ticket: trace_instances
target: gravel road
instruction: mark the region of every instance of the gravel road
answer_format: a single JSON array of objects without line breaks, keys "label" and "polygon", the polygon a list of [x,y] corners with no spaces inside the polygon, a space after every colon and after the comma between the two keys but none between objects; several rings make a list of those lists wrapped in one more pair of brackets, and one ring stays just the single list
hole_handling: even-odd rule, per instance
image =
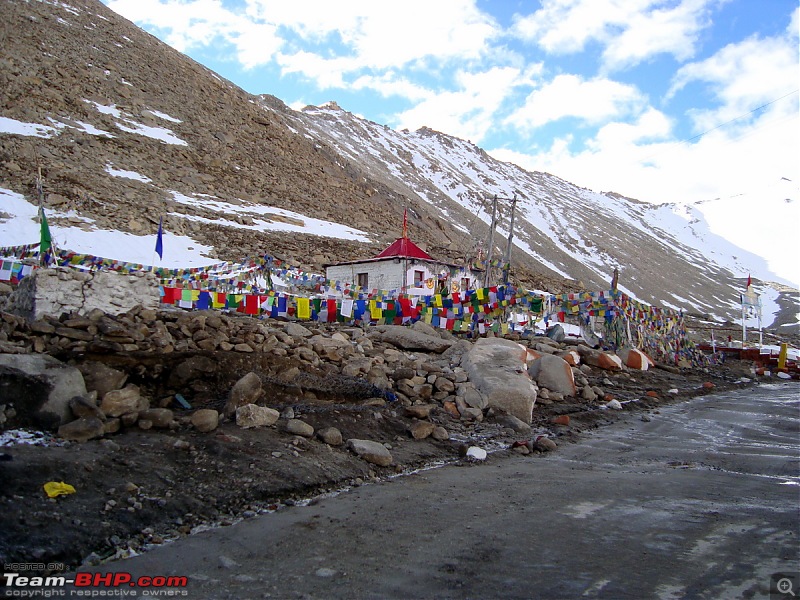
[{"label": "gravel road", "polygon": [[92,572],[127,571],[133,576],[180,575],[188,577],[187,598],[351,598],[769,598],[771,575],[780,572],[796,578],[800,563],[800,520],[797,495],[800,488],[800,398],[796,384],[770,385],[701,397],[645,415],[638,414],[585,436],[581,441],[534,459],[513,454],[491,455],[484,463],[460,463],[361,487],[186,538],[134,558],[96,567]]}]

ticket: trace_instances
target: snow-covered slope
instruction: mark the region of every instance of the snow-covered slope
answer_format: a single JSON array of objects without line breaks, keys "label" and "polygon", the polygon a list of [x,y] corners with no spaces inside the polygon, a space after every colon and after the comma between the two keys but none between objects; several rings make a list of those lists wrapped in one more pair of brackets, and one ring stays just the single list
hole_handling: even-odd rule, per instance
[{"label": "snow-covered slope", "polygon": [[[496,253],[504,251],[513,197],[517,199],[513,260],[533,260],[541,268],[581,282],[586,289],[606,288],[614,267],[620,268],[620,288],[645,301],[709,315],[718,319],[732,319],[739,311],[738,298],[750,274],[767,302],[777,310],[776,300],[780,291],[790,293],[795,286],[786,274],[776,272],[764,255],[742,248],[713,230],[706,217],[716,205],[654,205],[607,193],[599,193],[580,188],[547,173],[528,172],[512,164],[498,161],[473,144],[429,129],[401,132],[357,117],[333,103],[292,112],[269,98],[261,97],[267,107],[281,113],[295,130],[329,147],[391,187],[417,196],[436,209],[439,219],[450,222],[466,234],[459,240],[443,240],[443,245],[469,255],[486,243],[492,196],[499,199],[500,213]],[[787,209],[798,205],[790,198],[783,200],[783,213],[791,220]],[[786,185],[783,194],[797,194]],[[767,323],[775,316],[765,316]]]}]

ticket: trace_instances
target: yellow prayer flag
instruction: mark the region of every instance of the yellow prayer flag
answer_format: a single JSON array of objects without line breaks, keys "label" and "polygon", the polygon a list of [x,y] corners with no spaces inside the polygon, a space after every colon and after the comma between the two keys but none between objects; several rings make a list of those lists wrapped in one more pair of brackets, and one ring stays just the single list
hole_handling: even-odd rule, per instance
[{"label": "yellow prayer flag", "polygon": [[310,300],[307,298],[297,298],[297,314],[298,318],[306,320],[310,319],[311,314],[310,309]]}]

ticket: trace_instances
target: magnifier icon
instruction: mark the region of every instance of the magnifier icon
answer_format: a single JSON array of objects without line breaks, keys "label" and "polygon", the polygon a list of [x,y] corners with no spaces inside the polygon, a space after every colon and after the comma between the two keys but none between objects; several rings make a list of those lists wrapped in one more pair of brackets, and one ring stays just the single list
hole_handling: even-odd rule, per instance
[{"label": "magnifier icon", "polygon": [[796,595],[793,591],[793,585],[792,581],[788,578],[783,578],[778,580],[776,586],[778,591],[782,594],[789,594],[793,597],[796,597]]}]

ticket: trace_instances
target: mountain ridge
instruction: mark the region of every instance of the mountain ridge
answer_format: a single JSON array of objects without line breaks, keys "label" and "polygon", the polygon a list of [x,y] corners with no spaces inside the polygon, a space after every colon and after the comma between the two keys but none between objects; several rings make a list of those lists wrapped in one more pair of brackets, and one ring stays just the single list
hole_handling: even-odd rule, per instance
[{"label": "mountain ridge", "polygon": [[[294,111],[274,95],[253,96],[161,42],[95,0],[60,2],[11,0],[4,4],[4,54],[0,59],[0,117],[31,125],[36,134],[0,133],[0,186],[36,202],[36,173],[41,168],[45,191],[44,206],[55,212],[51,224],[68,228],[121,230],[140,237],[151,233],[163,214],[166,229],[210,248],[206,262],[270,253],[317,272],[324,263],[373,256],[400,234],[403,211],[408,207],[411,236],[427,250],[447,261],[465,260],[487,246],[490,198],[499,196],[500,214],[495,256],[505,251],[511,197],[518,196],[511,280],[528,288],[559,292],[607,288],[613,269],[619,267],[621,288],[643,301],[724,319],[735,319],[744,277],[717,263],[664,225],[674,213],[617,194],[592,192],[546,173],[528,171],[496,160],[473,143],[427,128],[402,133],[355,116],[333,103]],[[368,241],[272,231],[261,226],[306,216],[351,226],[365,233]],[[790,301],[774,322],[792,324]]]}]

